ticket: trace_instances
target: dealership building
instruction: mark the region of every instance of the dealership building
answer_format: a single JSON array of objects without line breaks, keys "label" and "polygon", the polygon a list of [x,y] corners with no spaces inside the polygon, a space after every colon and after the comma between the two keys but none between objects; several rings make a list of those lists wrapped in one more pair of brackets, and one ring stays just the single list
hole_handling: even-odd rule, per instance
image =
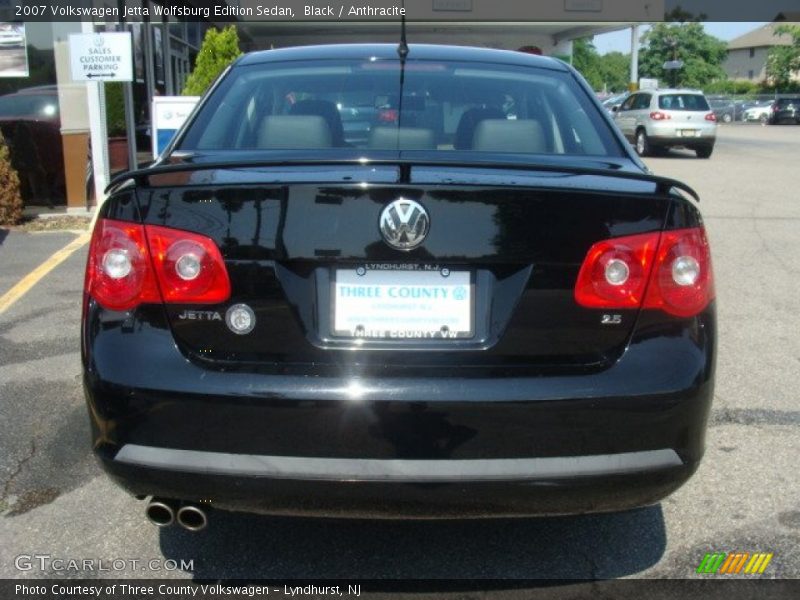
[{"label": "dealership building", "polygon": [[[180,95],[208,28],[236,24],[242,51],[325,43],[374,43],[399,41],[400,20],[367,15],[346,19],[321,20],[312,16],[231,16],[256,3],[245,0],[217,0],[216,6],[237,8],[218,18],[203,11],[209,2],[182,2],[183,11],[172,10],[164,0],[77,1],[71,4],[106,9],[103,21],[17,22],[9,7],[0,5],[0,127],[11,148],[13,164],[20,176],[26,206],[57,210],[84,211],[95,203],[95,191],[115,173],[152,159],[150,123],[153,97]],[[525,19],[525,6],[510,0],[406,0],[408,43],[444,43],[516,50],[525,47],[570,60],[572,40],[633,26],[635,21],[657,21],[663,13],[663,3],[655,2],[641,8],[642,13],[634,15],[622,0],[588,1],[554,0],[536,4],[537,23]],[[129,84],[74,81],[71,74],[69,38],[71,34],[122,31],[131,32],[133,81]],[[19,32],[25,41],[13,41]],[[284,0],[284,6],[300,5]],[[130,18],[122,23],[122,11]],[[2,43],[5,32],[10,43]]]}]

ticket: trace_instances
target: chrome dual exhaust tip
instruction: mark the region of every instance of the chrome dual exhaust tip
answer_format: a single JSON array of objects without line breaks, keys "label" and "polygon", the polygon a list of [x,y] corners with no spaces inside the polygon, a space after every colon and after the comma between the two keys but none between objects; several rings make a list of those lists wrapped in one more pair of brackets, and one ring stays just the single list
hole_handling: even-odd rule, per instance
[{"label": "chrome dual exhaust tip", "polygon": [[175,512],[174,503],[171,501],[159,498],[151,498],[147,503],[145,511],[146,516],[151,523],[159,527],[166,527],[173,524],[176,516]]},{"label": "chrome dual exhaust tip", "polygon": [[176,517],[178,524],[187,530],[196,532],[205,529],[208,523],[206,512],[201,508],[192,504],[184,504],[178,511]]},{"label": "chrome dual exhaust tip", "polygon": [[205,510],[198,506],[190,503],[179,505],[178,501],[160,498],[150,498],[146,506],[145,513],[148,520],[153,524],[159,527],[167,527],[176,522],[185,529],[194,532],[204,530],[209,522]]}]

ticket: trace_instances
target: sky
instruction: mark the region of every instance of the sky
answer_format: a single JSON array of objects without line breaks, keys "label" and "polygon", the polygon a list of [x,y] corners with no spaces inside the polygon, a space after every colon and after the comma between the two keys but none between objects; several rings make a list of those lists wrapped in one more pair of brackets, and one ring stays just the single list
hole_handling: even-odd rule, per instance
[{"label": "sky", "polygon": [[[725,41],[728,41],[761,26],[765,24],[764,22],[707,22],[703,24],[708,33]],[[613,51],[619,51],[625,53],[630,53],[630,29],[595,36],[594,41],[595,46],[601,54]],[[646,26],[641,26],[640,33],[646,32]]]}]

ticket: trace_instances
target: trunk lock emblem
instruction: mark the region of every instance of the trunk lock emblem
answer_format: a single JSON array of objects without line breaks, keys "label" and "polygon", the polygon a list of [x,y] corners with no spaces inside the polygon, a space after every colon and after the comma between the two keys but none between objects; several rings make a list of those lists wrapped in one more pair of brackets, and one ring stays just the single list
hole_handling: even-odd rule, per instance
[{"label": "trunk lock emblem", "polygon": [[413,200],[406,199],[401,197],[387,205],[381,213],[379,221],[379,229],[384,239],[389,246],[399,250],[411,250],[422,244],[426,237],[430,226],[430,220],[427,212],[422,205]]},{"label": "trunk lock emblem", "polygon": [[225,318],[228,327],[234,334],[242,335],[250,333],[255,328],[256,319],[254,311],[247,304],[235,304],[227,310]]}]

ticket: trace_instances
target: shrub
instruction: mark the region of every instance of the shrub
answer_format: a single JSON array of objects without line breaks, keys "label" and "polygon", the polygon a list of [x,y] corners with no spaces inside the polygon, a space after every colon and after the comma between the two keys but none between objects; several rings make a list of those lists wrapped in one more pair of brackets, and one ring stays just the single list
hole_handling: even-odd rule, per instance
[{"label": "shrub", "polygon": [[124,91],[123,84],[119,82],[110,82],[105,84],[105,92],[106,122],[108,135],[111,137],[126,135],[126,124],[124,104]]},{"label": "shrub", "polygon": [[208,29],[199,52],[197,56],[194,69],[187,79],[182,95],[195,96],[202,95],[220,73],[242,53],[239,47],[239,40],[236,26],[232,25],[220,31],[214,28]]},{"label": "shrub", "polygon": [[10,152],[1,133],[0,135],[0,225],[14,225],[18,223],[22,216],[23,203],[20,190],[20,184],[18,174],[11,164]]}]

